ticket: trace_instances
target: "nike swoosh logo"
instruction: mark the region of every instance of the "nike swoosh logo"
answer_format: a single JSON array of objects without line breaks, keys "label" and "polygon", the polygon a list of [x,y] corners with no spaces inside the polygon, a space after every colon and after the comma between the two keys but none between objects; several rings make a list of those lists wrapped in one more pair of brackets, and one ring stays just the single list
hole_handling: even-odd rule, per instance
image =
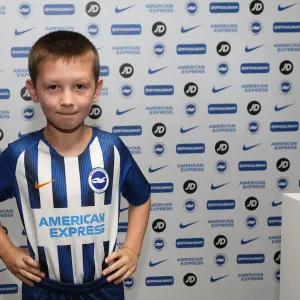
[{"label": "nike swoosh logo", "polygon": [[250,48],[249,49],[247,45],[245,48],[245,52],[247,52],[247,53],[255,50],[265,45],[260,45],[255,47]]},{"label": "nike swoosh logo", "polygon": [[34,27],[35,28],[26,29],[28,30],[18,31],[16,28],[14,34],[17,36],[21,35],[34,29],[36,28]]},{"label": "nike swoosh logo", "polygon": [[246,240],[242,239],[241,242],[242,245],[245,245],[249,243],[258,239],[260,238],[258,236],[257,238],[249,239],[251,240]]},{"label": "nike swoosh logo", "polygon": [[168,67],[164,67],[162,68],[158,68],[160,69],[152,70],[150,67],[148,70],[148,74],[150,74],[151,75],[156,73],[162,70],[167,68]]},{"label": "nike swoosh logo", "polygon": [[164,260],[154,263],[151,261],[149,262],[149,266],[152,267],[154,267],[168,260],[167,258],[166,260]]},{"label": "nike swoosh logo", "polygon": [[124,211],[128,210],[128,206],[127,208],[120,209],[120,213],[124,212]]},{"label": "nike swoosh logo", "polygon": [[258,143],[260,144],[256,144],[251,146],[246,146],[244,143],[243,147],[243,151],[247,151],[262,144],[263,143]]},{"label": "nike swoosh logo", "polygon": [[182,25],[181,32],[181,33],[185,33],[195,29],[199,27],[200,26],[202,25],[198,25],[193,27],[187,28],[185,29]]},{"label": "nike swoosh logo", "polygon": [[24,134],[21,133],[21,130],[18,135],[19,138],[21,138],[26,136],[34,132],[35,132],[35,131]]},{"label": "nike swoosh logo", "polygon": [[8,269],[6,268],[2,269],[0,269],[0,272],[2,272]]},{"label": "nike swoosh logo", "polygon": [[135,6],[136,5],[134,5],[120,9],[117,7],[115,8],[115,12],[118,13],[120,13],[131,8]]},{"label": "nike swoosh logo", "polygon": [[49,184],[55,180],[50,180],[50,181],[40,184],[39,184],[36,182],[34,186],[37,190],[38,189]]},{"label": "nike swoosh logo", "polygon": [[183,225],[181,221],[179,228],[180,226],[180,229],[183,229],[188,227],[194,224],[200,222],[198,221],[190,223],[184,225],[184,223]]},{"label": "nike swoosh logo", "polygon": [[293,104],[295,103],[291,104],[280,107],[277,105],[276,105],[274,109],[277,113],[278,112],[293,105],[295,105]]},{"label": "nike swoosh logo", "polygon": [[122,115],[130,111],[135,109],[135,107],[133,108],[121,111],[118,109],[117,108],[116,114],[118,115]]},{"label": "nike swoosh logo", "polygon": [[99,50],[105,48],[103,47],[100,47],[96,48],[96,50]]},{"label": "nike swoosh logo", "polygon": [[150,166],[148,170],[150,172],[148,173],[153,173],[162,169],[168,166],[169,165],[166,165],[155,169],[152,169]]},{"label": "nike swoosh logo", "polygon": [[216,89],[214,86],[212,90],[213,93],[217,93],[226,89],[232,86],[230,85],[231,86],[227,86],[222,88]]},{"label": "nike swoosh logo", "polygon": [[211,190],[215,190],[220,188],[230,183],[231,182],[229,182],[219,185],[215,186],[214,184],[211,184]]},{"label": "nike swoosh logo", "polygon": [[230,275],[226,275],[224,276],[219,277],[217,278],[213,278],[211,275],[210,282],[212,282],[213,283],[218,281]]},{"label": "nike swoosh logo", "polygon": [[296,4],[287,5],[289,6],[284,6],[278,5],[278,11],[283,11],[296,5],[300,3],[294,3]]},{"label": "nike swoosh logo", "polygon": [[180,132],[181,133],[183,134],[192,130],[199,127],[200,125],[192,127],[191,128],[183,129],[183,127],[181,127]]},{"label": "nike swoosh logo", "polygon": [[277,202],[273,201],[272,203],[272,207],[276,207],[282,204],[282,200],[281,202]]}]

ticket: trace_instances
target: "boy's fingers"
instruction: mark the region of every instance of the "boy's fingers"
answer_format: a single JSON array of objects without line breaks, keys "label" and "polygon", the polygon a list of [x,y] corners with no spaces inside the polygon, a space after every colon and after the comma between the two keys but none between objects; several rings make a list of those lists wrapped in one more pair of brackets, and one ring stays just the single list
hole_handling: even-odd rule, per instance
[{"label": "boy's fingers", "polygon": [[40,282],[41,280],[41,278],[35,275],[30,273],[23,269],[21,269],[20,272],[21,276],[25,277],[25,278],[30,280],[31,281]]},{"label": "boy's fingers", "polygon": [[118,278],[124,275],[127,271],[127,267],[125,266],[123,267],[118,271],[111,276],[107,278],[107,281],[111,282],[112,281],[113,281]]},{"label": "boy's fingers", "polygon": [[109,264],[107,263],[109,263],[113,260],[120,257],[121,255],[120,251],[118,250],[117,250],[113,252],[105,259],[105,263]]},{"label": "boy's fingers", "polygon": [[38,269],[36,268],[34,268],[28,265],[25,265],[24,269],[28,272],[42,278],[44,278],[45,274]]},{"label": "boy's fingers", "polygon": [[120,263],[120,260],[119,260],[117,261],[112,264],[107,268],[105,270],[104,269],[102,273],[104,276],[111,273],[112,272],[119,269],[124,265]]},{"label": "boy's fingers", "polygon": [[35,286],[34,285],[33,282],[27,279],[21,275],[16,275],[16,277],[27,285],[31,287]]},{"label": "boy's fingers", "polygon": [[39,264],[40,263],[36,261],[29,256],[25,256],[27,257],[23,257],[23,261],[26,262],[24,263],[38,269],[40,268]]},{"label": "boy's fingers", "polygon": [[119,278],[115,281],[114,280],[114,284],[118,284],[122,282],[128,278],[128,276],[129,278],[131,274],[129,270],[123,275],[123,276]]}]

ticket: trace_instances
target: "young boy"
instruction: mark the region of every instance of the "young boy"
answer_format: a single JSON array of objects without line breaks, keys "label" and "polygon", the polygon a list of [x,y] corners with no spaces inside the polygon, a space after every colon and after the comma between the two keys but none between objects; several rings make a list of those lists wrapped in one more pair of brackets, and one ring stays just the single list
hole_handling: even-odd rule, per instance
[{"label": "young boy", "polygon": [[[15,196],[23,225],[26,231],[29,253],[13,245],[0,224],[0,257],[12,274],[23,281],[22,288],[23,299],[101,299],[120,300],[124,299],[123,281],[135,271],[150,211],[150,187],[125,145],[117,136],[83,124],[93,103],[97,101],[103,84],[99,76],[100,68],[97,50],[89,40],[79,33],[64,31],[50,33],[40,38],[32,47],[29,54],[29,70],[31,79],[25,82],[33,101],[40,104],[47,121],[46,127],[10,144],[0,156],[0,202]],[[115,250],[118,226],[121,193],[129,201],[128,231],[122,249]]]}]

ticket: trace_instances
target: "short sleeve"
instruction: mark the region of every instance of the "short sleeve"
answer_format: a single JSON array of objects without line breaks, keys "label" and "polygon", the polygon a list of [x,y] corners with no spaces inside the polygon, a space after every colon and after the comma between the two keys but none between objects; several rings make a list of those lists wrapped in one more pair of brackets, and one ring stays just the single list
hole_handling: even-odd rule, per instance
[{"label": "short sleeve", "polygon": [[4,201],[10,198],[14,197],[14,193],[15,171],[11,160],[10,153],[10,147],[7,147],[0,155],[0,167],[1,165],[0,172],[0,202]]},{"label": "short sleeve", "polygon": [[149,199],[151,190],[150,185],[144,176],[142,172],[129,151],[122,141],[121,160],[121,192],[123,197],[132,205],[138,206],[143,204]]}]

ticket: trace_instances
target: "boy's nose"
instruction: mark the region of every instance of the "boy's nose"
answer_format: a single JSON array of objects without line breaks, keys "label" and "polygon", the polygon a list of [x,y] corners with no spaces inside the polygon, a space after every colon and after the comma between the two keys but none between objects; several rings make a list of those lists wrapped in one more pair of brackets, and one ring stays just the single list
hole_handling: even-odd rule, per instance
[{"label": "boy's nose", "polygon": [[73,94],[69,91],[64,91],[61,96],[60,101],[60,105],[65,106],[67,107],[72,106],[74,105],[74,101],[72,95]]}]

